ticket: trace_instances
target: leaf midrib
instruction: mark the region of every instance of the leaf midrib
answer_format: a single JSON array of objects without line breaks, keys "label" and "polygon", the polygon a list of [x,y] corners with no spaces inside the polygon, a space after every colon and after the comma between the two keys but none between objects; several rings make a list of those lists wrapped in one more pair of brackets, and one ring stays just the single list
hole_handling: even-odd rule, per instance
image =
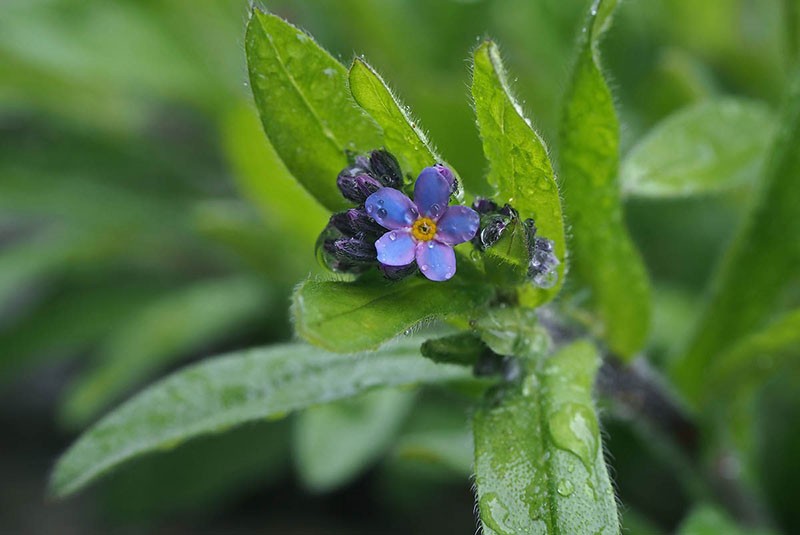
[{"label": "leaf midrib", "polygon": [[[294,76],[290,72],[286,66],[283,59],[274,42],[272,36],[264,26],[263,22],[259,18],[258,23],[260,27],[275,55],[278,64],[293,88],[317,124],[324,138],[334,147],[337,152],[341,151],[343,146],[335,136],[332,130],[328,129],[308,99],[295,80]],[[309,40],[312,38],[307,36]]]}]

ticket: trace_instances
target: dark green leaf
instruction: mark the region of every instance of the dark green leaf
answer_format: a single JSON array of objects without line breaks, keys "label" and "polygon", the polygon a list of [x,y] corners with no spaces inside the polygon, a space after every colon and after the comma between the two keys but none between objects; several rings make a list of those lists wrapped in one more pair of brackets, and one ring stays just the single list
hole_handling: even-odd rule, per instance
[{"label": "dark green leaf", "polygon": [[606,469],[597,418],[591,394],[599,359],[595,348],[588,342],[576,342],[547,359],[529,363],[537,368],[529,372],[520,385],[507,386],[498,391],[490,392],[474,418],[476,484],[481,521],[486,535],[573,533],[614,534],[619,532],[616,502]]},{"label": "dark green leaf", "polygon": [[475,327],[482,340],[497,354],[530,358],[536,358],[546,354],[550,349],[551,341],[547,331],[539,325],[535,310],[518,307],[504,307],[491,309],[476,322]]},{"label": "dark green leaf", "polygon": [[298,416],[295,428],[295,458],[300,475],[306,486],[317,491],[327,491],[347,483],[378,458],[391,443],[408,413],[414,399],[414,392],[408,391],[385,389],[370,392],[359,397],[308,409]]},{"label": "dark green leaf", "polygon": [[278,17],[255,9],[248,24],[245,38],[251,87],[267,137],[289,170],[308,191],[328,209],[339,210],[347,206],[336,186],[336,176],[348,163],[346,151],[364,152],[380,146],[383,141],[374,125],[353,105],[347,90],[345,68],[318,45],[310,36]]},{"label": "dark green leaf", "polygon": [[693,401],[697,401],[709,376],[708,371],[715,358],[728,349],[740,338],[756,331],[789,306],[797,306],[797,290],[800,286],[800,186],[800,151],[796,150],[800,143],[800,75],[794,79],[786,108],[781,116],[779,130],[757,192],[753,195],[754,201],[749,217],[743,225],[718,270],[712,292],[688,349],[676,364],[676,377],[687,396]]},{"label": "dark green leaf", "polygon": [[642,261],[629,237],[624,224],[617,176],[619,159],[619,126],[611,93],[599,66],[598,41],[617,0],[596,0],[592,6],[566,96],[560,131],[560,152],[565,214],[571,227],[570,255],[571,275],[591,290],[591,305],[603,325],[603,336],[612,350],[627,358],[641,348],[646,338],[650,319],[650,296],[649,283]]},{"label": "dark green leaf", "polygon": [[422,322],[454,315],[466,315],[489,298],[489,289],[479,285],[463,286],[454,281],[444,283],[427,281],[417,276],[397,282],[362,280],[355,282],[323,281],[309,280],[301,284],[295,291],[292,310],[297,333],[311,343],[332,351],[341,352],[361,351],[376,348],[384,342]]},{"label": "dark green leaf", "polygon": [[670,116],[655,127],[628,153],[621,167],[621,181],[623,192],[629,196],[652,197],[677,197],[725,191],[748,184],[756,177],[761,168],[772,137],[774,118],[769,109],[762,103],[751,101],[724,98],[701,103],[682,110]]},{"label": "dark green leaf", "polygon": [[472,472],[474,450],[471,436],[465,425],[463,429],[438,429],[408,433],[400,438],[395,447],[394,454],[400,459],[441,466],[463,476],[470,476]]},{"label": "dark green leaf", "polygon": [[[416,177],[422,169],[438,162],[443,162],[422,130],[410,116],[408,110],[397,99],[377,72],[362,59],[356,58],[351,66],[349,73],[349,87],[354,99],[375,121],[383,129],[385,148],[397,157],[403,172]],[[463,193],[459,185],[458,198],[462,197]]]},{"label": "dark green leaf", "polygon": [[210,360],[182,370],[149,388],[124,404],[84,433],[57,462],[50,483],[50,491],[57,496],[65,496],[78,490],[116,466],[143,454],[172,448],[191,438],[218,432],[246,422],[281,417],[292,411],[353,396],[376,387],[442,382],[467,378],[469,374],[459,367],[435,364],[419,356],[416,345],[397,346],[379,353],[360,356],[331,354],[305,345],[294,344],[246,351]]},{"label": "dark green leaf", "polygon": [[[547,301],[557,294],[563,282],[565,251],[565,241],[561,203],[553,170],[544,141],[533,128],[512,94],[497,46],[492,41],[485,41],[474,51],[472,91],[478,124],[485,154],[490,164],[488,182],[497,190],[497,198],[501,204],[508,202],[518,209],[521,219],[534,218],[538,231],[538,235],[553,240],[556,255],[561,263],[558,268],[558,282],[552,289],[537,289],[525,304],[532,306]],[[528,253],[524,246],[512,261],[519,265],[522,278],[527,276]]]}]

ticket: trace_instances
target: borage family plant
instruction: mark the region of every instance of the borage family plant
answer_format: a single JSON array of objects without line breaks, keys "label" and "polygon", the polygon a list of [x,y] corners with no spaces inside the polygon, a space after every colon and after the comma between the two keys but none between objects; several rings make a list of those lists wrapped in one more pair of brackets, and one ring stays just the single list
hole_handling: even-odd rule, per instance
[{"label": "borage family plant", "polygon": [[[425,385],[457,391],[474,399],[472,418],[476,499],[484,533],[619,533],[618,507],[606,467],[593,387],[604,356],[619,369],[643,347],[650,318],[649,284],[644,267],[624,227],[618,180],[619,127],[610,90],[599,67],[597,41],[608,24],[616,2],[598,0],[587,16],[564,102],[558,147],[560,180],[556,178],[548,149],[511,93],[497,45],[485,40],[473,50],[471,93],[494,196],[476,199],[464,191],[461,177],[483,173],[482,169],[455,170],[440,155],[374,69],[359,57],[346,69],[306,34],[272,14],[254,10],[247,29],[246,45],[251,85],[266,135],[293,176],[333,215],[319,237],[316,255],[334,275],[306,280],[295,289],[292,310],[296,332],[305,342],[248,351],[217,358],[178,372],[127,402],[86,432],[57,463],[51,484],[56,495],[73,493],[111,469],[138,456],[167,448],[198,436],[375,391]],[[739,322],[729,315],[738,281],[735,257],[753,253],[746,234],[731,259],[711,311],[683,364],[684,373],[695,378],[695,367]],[[396,426],[384,425],[373,430],[390,438]],[[778,152],[777,165],[797,165],[794,161]],[[748,345],[728,359],[732,371]],[[770,181],[763,196],[777,195]],[[775,291],[774,277],[763,284]]]}]

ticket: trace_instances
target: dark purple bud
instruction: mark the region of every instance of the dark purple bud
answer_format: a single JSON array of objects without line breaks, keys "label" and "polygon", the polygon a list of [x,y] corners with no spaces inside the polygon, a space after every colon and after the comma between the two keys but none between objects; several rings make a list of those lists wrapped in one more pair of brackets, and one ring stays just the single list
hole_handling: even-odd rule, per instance
[{"label": "dark purple bud", "polygon": [[363,204],[370,195],[382,187],[382,184],[375,179],[365,174],[355,176],[351,176],[343,171],[337,178],[337,184],[342,194],[346,199],[358,204]]},{"label": "dark purple bud", "polygon": [[473,209],[480,214],[486,214],[496,212],[498,207],[496,203],[488,199],[479,197],[475,199],[472,205]]},{"label": "dark purple bud", "polygon": [[371,171],[371,175],[383,184],[384,186],[399,189],[402,184],[402,173],[398,162],[392,154],[384,150],[375,150],[370,154],[369,161],[369,166]]},{"label": "dark purple bud", "polygon": [[337,230],[344,235],[350,236],[355,233],[351,223],[350,217],[348,215],[348,210],[343,212],[339,212],[332,214],[329,220],[329,225]]},{"label": "dark purple bud", "polygon": [[364,239],[363,234],[359,233],[352,237],[335,239],[329,244],[325,244],[331,254],[340,261],[360,263],[369,263],[374,262],[377,258],[377,254],[374,243]]},{"label": "dark purple bud", "polygon": [[365,155],[360,155],[355,157],[354,162],[354,166],[359,171],[353,174],[362,174],[371,172],[370,162],[369,158]]},{"label": "dark purple bud", "polygon": [[418,271],[416,263],[413,262],[405,266],[388,266],[383,264],[379,264],[379,269],[387,279],[395,281],[405,278],[417,272]]},{"label": "dark purple bud", "polygon": [[376,238],[386,232],[386,229],[379,225],[372,217],[367,214],[365,210],[359,209],[350,209],[345,212],[347,223],[354,233],[361,232],[368,236],[372,236]]},{"label": "dark purple bud", "polygon": [[445,165],[441,163],[436,163],[434,167],[447,181],[450,186],[450,194],[454,194],[458,187],[458,183],[457,179],[451,169]]}]

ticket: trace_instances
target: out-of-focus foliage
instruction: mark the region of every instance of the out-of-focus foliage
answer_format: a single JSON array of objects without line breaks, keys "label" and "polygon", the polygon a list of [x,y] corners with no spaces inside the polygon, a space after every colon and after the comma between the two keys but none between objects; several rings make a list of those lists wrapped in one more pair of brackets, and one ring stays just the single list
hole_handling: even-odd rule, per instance
[{"label": "out-of-focus foliage", "polygon": [[[266,128],[287,137],[271,147],[254,105],[245,58],[249,2],[222,0],[115,1],[3,0],[0,4],[0,399],[3,442],[0,531],[45,533],[75,525],[78,532],[107,531],[110,523],[221,528],[258,496],[258,531],[325,531],[437,533],[474,530],[470,488],[472,446],[468,426],[472,402],[486,387],[471,381],[445,393],[425,390],[407,406],[374,401],[361,411],[319,406],[325,422],[258,422],[184,443],[168,440],[107,477],[98,493],[60,506],[38,506],[46,470],[65,443],[64,426],[82,427],[161,374],[200,357],[287,340],[293,333],[287,307],[293,286],[310,276],[297,295],[323,284],[313,254],[315,238],[338,202],[334,175],[346,162],[329,137],[364,140],[361,150],[392,142],[377,112],[362,104],[383,131],[336,95],[310,103],[335,113],[336,121],[293,131],[283,121],[267,122]],[[273,65],[298,105],[327,92],[310,87],[345,78],[354,54],[363,55],[414,114],[443,159],[454,165],[468,193],[493,194],[470,100],[467,60],[487,36],[499,43],[515,97],[548,149],[564,204],[567,244],[607,230],[606,219],[589,217],[607,197],[587,196],[587,218],[571,196],[577,160],[559,134],[576,56],[595,46],[603,68],[592,73],[610,89],[602,109],[582,110],[619,117],[619,147],[605,155],[624,163],[589,169],[622,186],[607,198],[641,254],[652,285],[652,320],[648,321],[637,261],[620,261],[632,276],[614,268],[620,255],[601,259],[572,250],[565,256],[564,291],[550,308],[605,335],[611,348],[627,354],[640,349],[658,371],[678,370],[673,388],[691,402],[704,435],[704,472],[739,478],[756,498],[757,522],[790,534],[797,530],[798,435],[796,310],[800,303],[796,251],[798,236],[796,111],[780,111],[800,46],[798,2],[791,0],[644,0],[621,2],[601,43],[581,49],[579,37],[590,1],[266,0],[270,12],[315,36],[332,76],[305,78],[290,56]],[[621,513],[625,532],[717,533],[753,532],[717,509],[694,509],[709,498],[676,491],[686,476],[635,426],[604,412],[611,477],[625,506]],[[372,304],[386,322],[347,334],[335,318],[358,298],[329,299],[295,321],[300,334],[325,341],[346,333],[338,350],[371,347],[437,316],[466,328],[471,306],[488,298],[482,289],[434,288],[432,309],[403,309],[393,299]],[[313,426],[345,449],[349,438],[323,427],[350,418],[350,429],[376,433],[323,477],[359,510],[335,515],[296,490],[290,463],[322,466],[325,458],[302,462],[298,427]],[[284,29],[292,51],[319,48],[274,16],[267,21]],[[519,349],[518,341],[494,338],[490,318],[475,326],[486,341]],[[591,136],[584,114],[572,113],[570,136]],[[612,273],[616,284],[581,285],[595,273]],[[772,144],[773,120],[784,133],[778,146]],[[415,369],[404,366],[389,378],[392,384]],[[441,370],[414,358],[412,366]],[[720,108],[737,102],[732,117]]]}]

